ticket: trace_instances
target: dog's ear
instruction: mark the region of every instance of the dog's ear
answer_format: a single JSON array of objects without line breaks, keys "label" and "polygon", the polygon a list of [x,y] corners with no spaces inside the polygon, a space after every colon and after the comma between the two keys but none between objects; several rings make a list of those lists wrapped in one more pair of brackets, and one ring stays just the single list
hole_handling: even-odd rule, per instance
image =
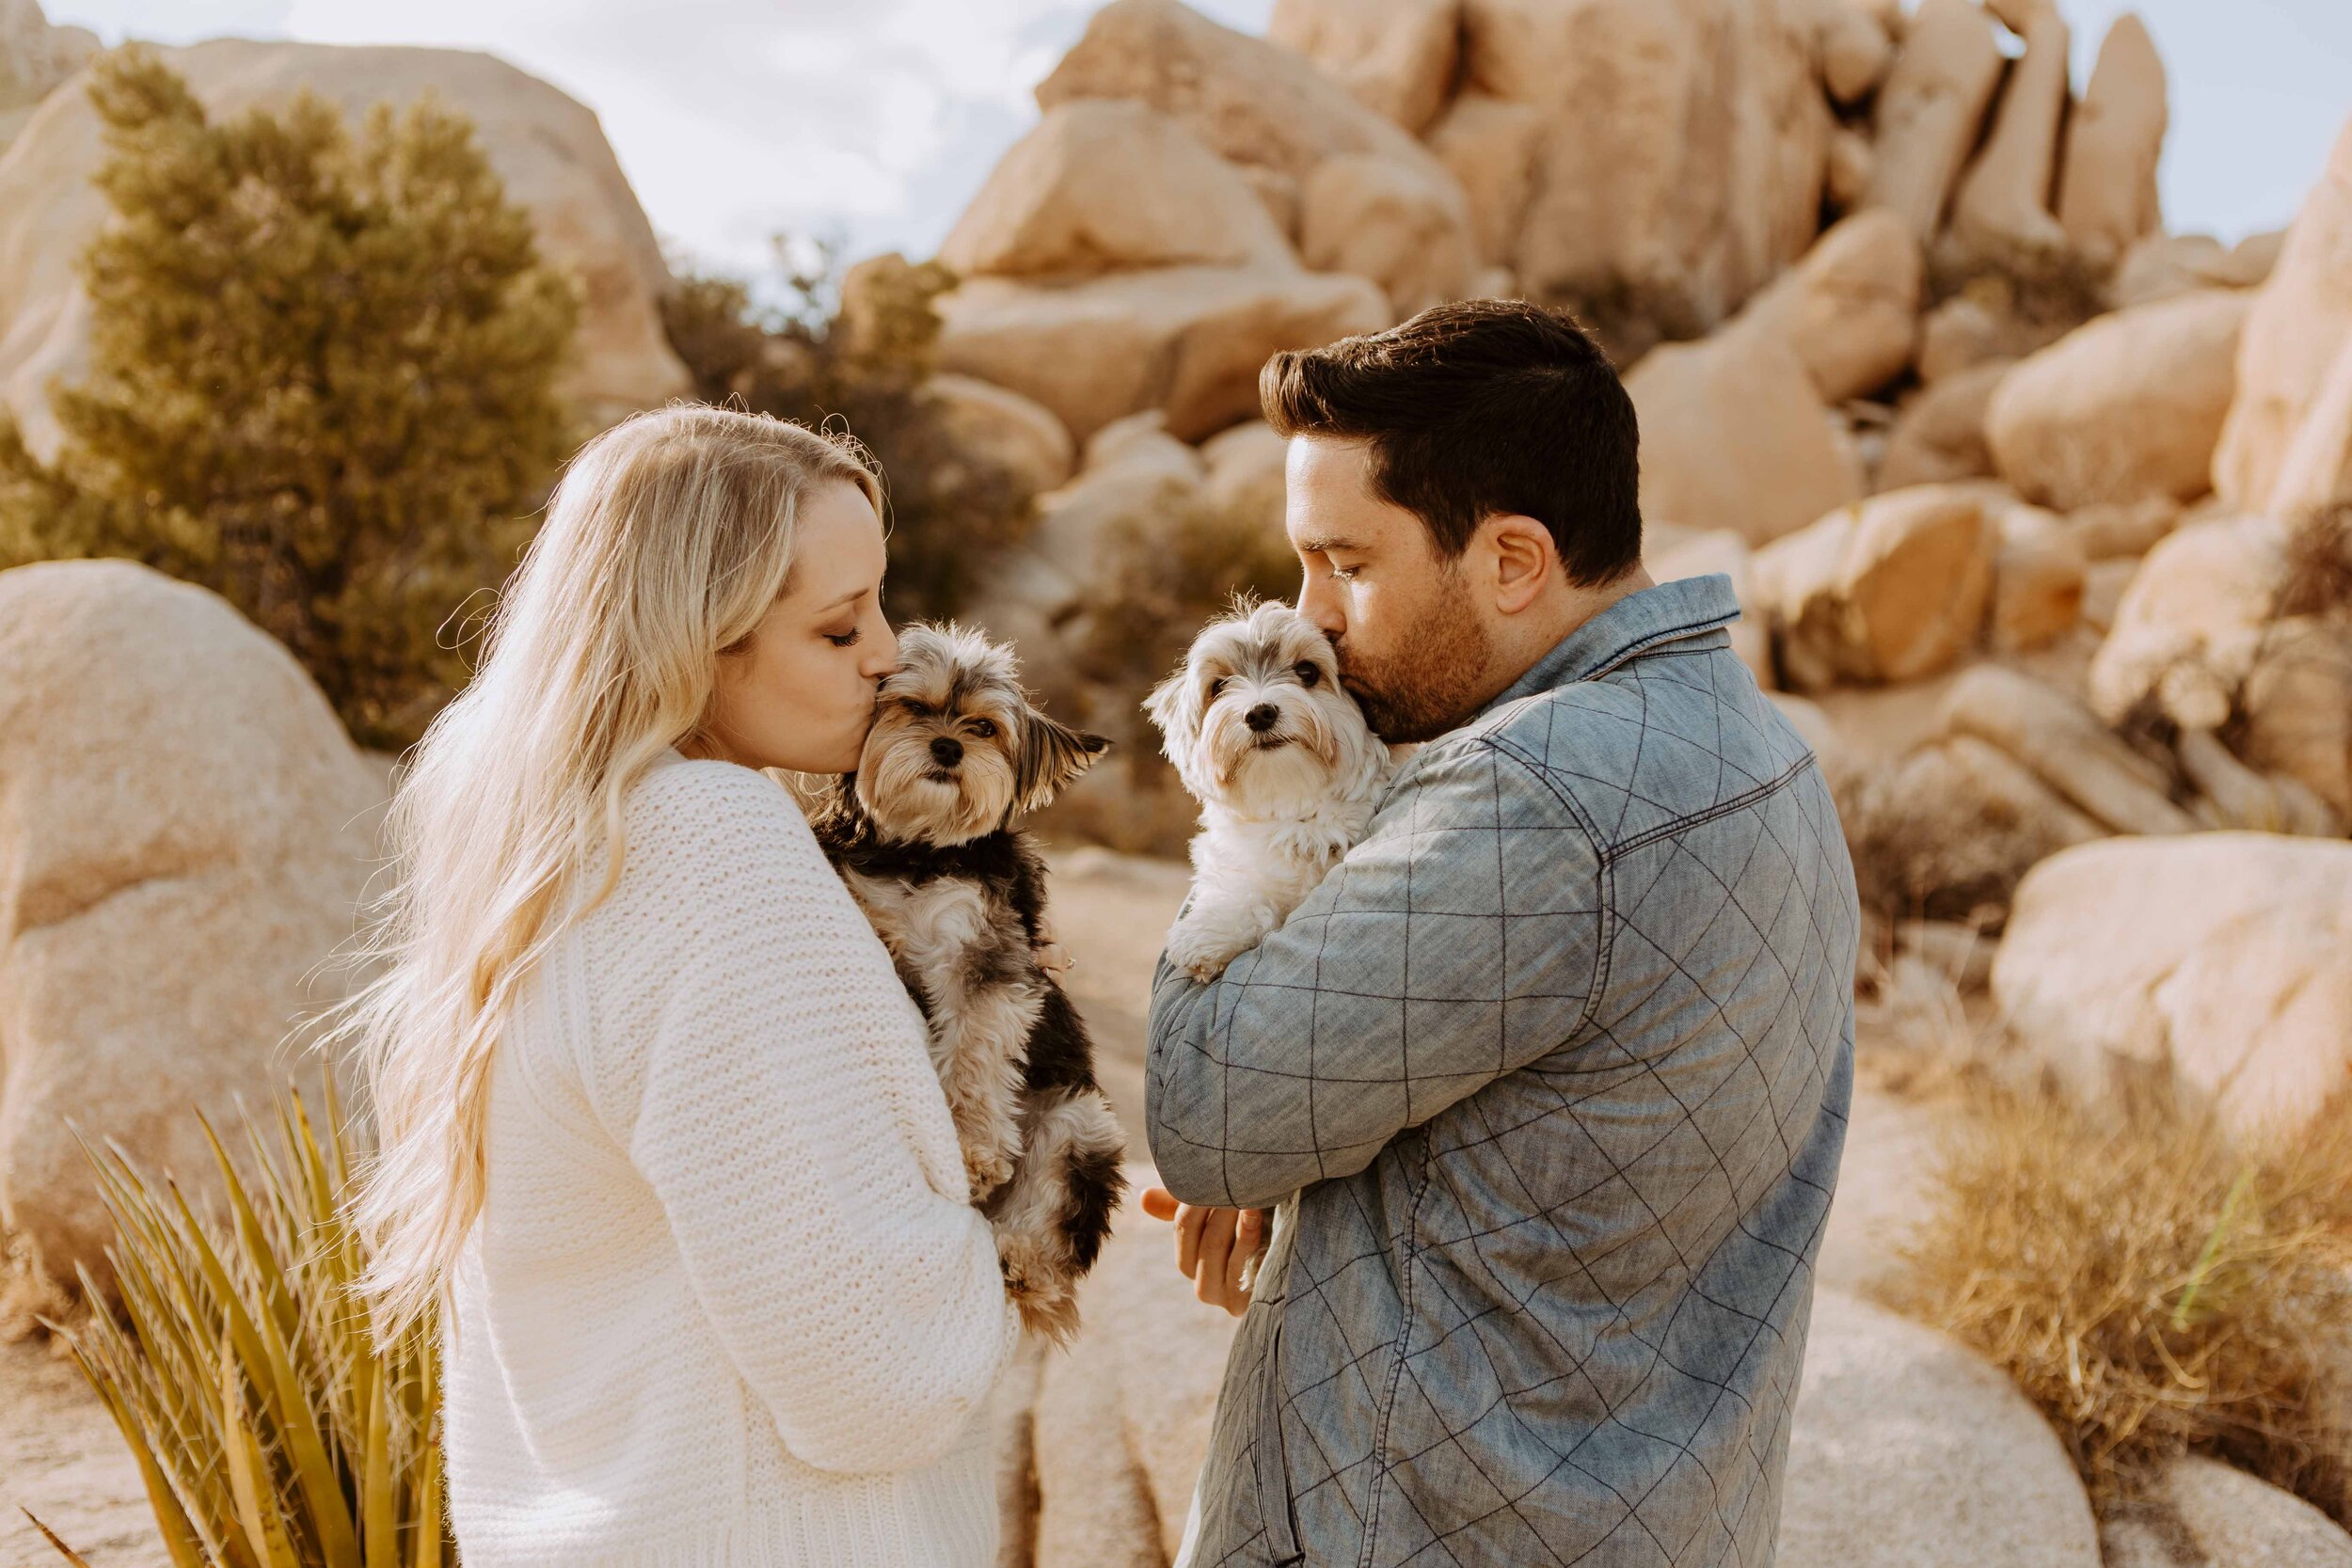
[{"label": "dog's ear", "polygon": [[1164,752],[1170,761],[1181,766],[1200,728],[1202,705],[1187,661],[1152,690],[1142,706],[1164,737]]},{"label": "dog's ear", "polygon": [[1041,808],[1087,768],[1110,743],[1105,737],[1074,730],[1033,707],[1025,716],[1011,815],[1018,816]]}]

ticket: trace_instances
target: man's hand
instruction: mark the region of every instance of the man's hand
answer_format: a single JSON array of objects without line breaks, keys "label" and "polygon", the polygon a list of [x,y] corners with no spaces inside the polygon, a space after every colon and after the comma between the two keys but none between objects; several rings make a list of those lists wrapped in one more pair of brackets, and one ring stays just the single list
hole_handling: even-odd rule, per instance
[{"label": "man's hand", "polygon": [[1242,1287],[1243,1267],[1267,1244],[1268,1230],[1266,1211],[1181,1204],[1167,1190],[1152,1186],[1141,1195],[1141,1207],[1153,1218],[1174,1221],[1178,1270],[1194,1282],[1197,1298],[1238,1317],[1247,1312],[1251,1292]]},{"label": "man's hand", "polygon": [[1036,962],[1040,968],[1058,979],[1074,968],[1074,959],[1057,941],[1050,922],[1041,912],[1037,923],[1032,945]]}]

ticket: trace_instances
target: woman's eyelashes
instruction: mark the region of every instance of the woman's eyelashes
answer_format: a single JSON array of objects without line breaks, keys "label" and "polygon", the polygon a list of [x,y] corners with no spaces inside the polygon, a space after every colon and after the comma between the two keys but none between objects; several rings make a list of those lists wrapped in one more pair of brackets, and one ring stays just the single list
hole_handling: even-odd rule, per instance
[{"label": "woman's eyelashes", "polygon": [[843,631],[829,631],[823,634],[826,641],[838,648],[847,648],[854,646],[862,641],[863,629],[854,626]]}]

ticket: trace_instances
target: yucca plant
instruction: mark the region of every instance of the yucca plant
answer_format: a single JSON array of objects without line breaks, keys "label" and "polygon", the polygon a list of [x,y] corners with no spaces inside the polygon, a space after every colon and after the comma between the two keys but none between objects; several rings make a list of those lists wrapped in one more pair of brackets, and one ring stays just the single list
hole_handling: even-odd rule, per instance
[{"label": "yucca plant", "polygon": [[[354,1166],[352,1130],[329,1085],[324,1102],[324,1137],[297,1094],[279,1104],[275,1146],[247,1119],[248,1165],[242,1171],[207,1123],[223,1192],[216,1211],[199,1211],[171,1178],[150,1179],[116,1148],[89,1149],[119,1234],[110,1255],[119,1279],[121,1316],[96,1309],[82,1326],[58,1330],[133,1451],[173,1568],[436,1568],[453,1560],[443,1523],[436,1337],[426,1324],[380,1348],[350,1287],[363,1267],[363,1246],[342,1211]],[[43,1526],[43,1533],[70,1562],[84,1561]]]}]

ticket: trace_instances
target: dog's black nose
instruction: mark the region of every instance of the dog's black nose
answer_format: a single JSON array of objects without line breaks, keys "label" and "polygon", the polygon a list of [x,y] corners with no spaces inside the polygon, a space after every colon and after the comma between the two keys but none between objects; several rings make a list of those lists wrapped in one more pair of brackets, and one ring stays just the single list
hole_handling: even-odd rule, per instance
[{"label": "dog's black nose", "polygon": [[956,738],[943,736],[932,739],[930,746],[930,753],[937,764],[944,768],[952,768],[960,762],[964,749],[961,742]]},{"label": "dog's black nose", "polygon": [[1279,720],[1279,712],[1272,704],[1259,704],[1246,713],[1246,723],[1252,732],[1263,733],[1273,728]]}]

